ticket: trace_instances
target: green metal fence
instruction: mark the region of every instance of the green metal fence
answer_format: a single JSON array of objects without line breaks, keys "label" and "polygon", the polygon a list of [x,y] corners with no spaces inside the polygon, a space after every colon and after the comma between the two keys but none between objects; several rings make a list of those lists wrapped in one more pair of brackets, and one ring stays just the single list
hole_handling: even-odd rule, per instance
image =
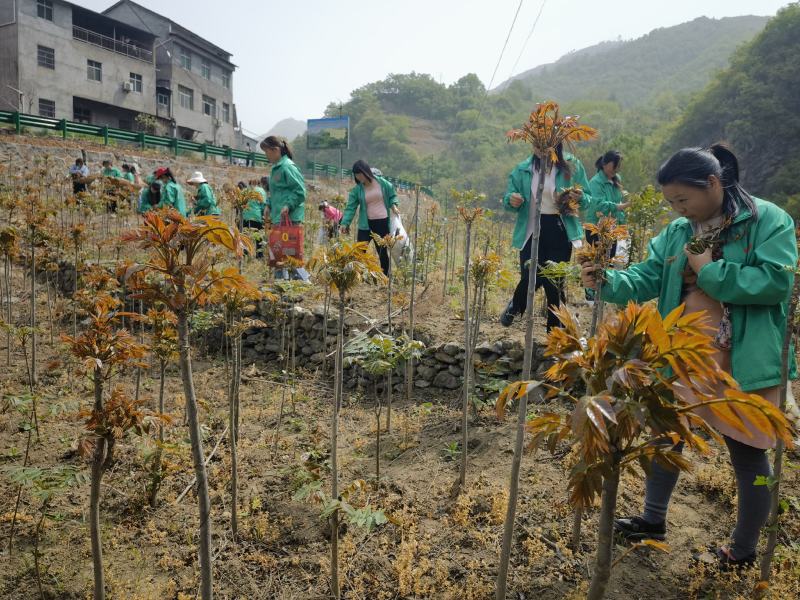
[{"label": "green metal fence", "polygon": [[[17,134],[21,133],[23,128],[35,128],[61,132],[63,138],[67,139],[70,133],[102,138],[104,144],[108,146],[109,140],[120,141],[138,145],[141,149],[152,148],[167,149],[177,156],[182,152],[192,152],[200,154],[206,159],[210,156],[227,158],[231,164],[236,159],[249,161],[249,164],[266,166],[270,164],[262,154],[237,150],[175,138],[150,135],[143,132],[136,132],[125,130],[33,115],[18,112],[0,111],[0,124],[13,125]],[[349,178],[353,175],[351,170],[313,162],[307,162],[308,174],[312,179],[321,178]],[[403,190],[414,189],[416,183],[392,177],[384,177],[398,188]],[[432,190],[427,187],[421,187],[420,191],[432,196]]]}]

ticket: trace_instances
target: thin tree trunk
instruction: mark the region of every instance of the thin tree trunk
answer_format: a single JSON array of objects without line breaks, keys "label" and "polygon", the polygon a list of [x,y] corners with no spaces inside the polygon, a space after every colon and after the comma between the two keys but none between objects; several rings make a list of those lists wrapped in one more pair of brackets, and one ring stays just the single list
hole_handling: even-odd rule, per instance
[{"label": "thin tree trunk", "polygon": [[377,390],[377,380],[376,378],[373,384],[374,394],[376,401],[376,423],[377,427],[376,432],[376,489],[380,489],[380,466],[381,444],[381,425],[380,420],[382,409],[382,405],[381,398]]},{"label": "thin tree trunk", "polygon": [[331,292],[329,288],[327,288],[325,294],[323,319],[322,338],[322,369],[323,377],[327,369],[327,355],[328,349],[327,338],[328,332],[327,334],[328,315],[330,307],[331,297]]},{"label": "thin tree trunk", "polygon": [[[164,441],[164,426],[162,421],[159,421],[158,442],[158,446],[154,457],[153,470],[151,477],[151,486],[149,503],[152,508],[156,508],[158,491],[162,480],[161,459]],[[166,361],[161,358],[159,368],[159,385],[158,408],[159,415],[164,415],[164,401],[165,381]]]},{"label": "thin tree trunk", "polygon": [[444,301],[446,298],[447,289],[448,269],[449,264],[450,242],[451,236],[449,232],[445,229],[445,245],[444,268],[443,282],[442,293],[442,300]]},{"label": "thin tree trunk", "polygon": [[[417,235],[418,223],[419,201],[419,186],[415,186],[415,206],[413,228],[414,226],[413,245],[412,276],[410,301],[409,308],[409,339],[414,340],[414,309],[416,288],[417,264]],[[407,362],[406,367],[406,399],[408,403],[411,403],[413,396],[414,374],[414,360],[412,356]]]},{"label": "thin tree trunk", "polygon": [[[9,327],[12,323],[12,313],[11,290],[11,260],[9,256],[6,256],[4,263],[4,274],[6,282],[6,320]],[[11,329],[9,328],[6,333],[7,353],[7,365],[11,367]]]},{"label": "thin tree trunk", "polygon": [[[771,565],[777,543],[780,500],[780,486],[783,469],[783,460],[785,445],[783,441],[779,439],[776,444],[773,471],[774,483],[771,490],[771,502],[770,515],[767,525],[768,536],[765,551],[760,564],[760,581],[769,583],[771,574]],[[800,293],[800,276],[796,275],[793,291],[789,305],[787,316],[787,324],[783,342],[782,353],[780,393],[780,410],[785,412],[787,402],[790,352],[791,344],[794,333],[794,320]]]},{"label": "thin tree trunk", "polygon": [[[523,450],[528,398],[526,393],[519,401],[517,427],[512,464],[508,501],[496,590],[496,600],[505,600],[506,596],[508,570],[509,566],[518,494],[519,478]],[[541,201],[545,176],[540,176],[534,201],[534,220],[531,245],[526,313],[526,330],[522,377],[523,380],[530,380],[532,372],[533,354],[534,295],[536,282],[540,229]],[[550,165],[549,156],[541,160],[541,174],[548,173]]]},{"label": "thin tree trunk", "polygon": [[[387,434],[391,434],[391,418],[393,394],[393,374],[394,366],[387,372],[387,409],[386,422]],[[391,254],[390,252],[388,274],[388,312],[387,316],[389,336],[394,340],[392,322],[392,288],[393,270]]]},{"label": "thin tree trunk", "polygon": [[[95,447],[91,472],[90,508],[89,515],[92,557],[94,580],[94,600],[101,600],[105,599],[105,593],[99,509],[101,485],[106,457],[106,438],[98,435]],[[100,368],[94,368],[94,410],[99,413],[103,410],[103,383]]]},{"label": "thin tree trunk", "polygon": [[31,241],[30,245],[31,255],[31,294],[30,305],[31,315],[30,315],[32,348],[31,357],[31,377],[34,385],[37,381],[36,365],[37,359],[37,346],[36,323],[36,309],[35,305],[36,295],[36,274],[35,251],[35,228],[31,228]]},{"label": "thin tree trunk", "polygon": [[[202,600],[212,600],[213,596],[211,553],[211,538],[210,505],[206,467],[205,466],[197,403],[193,378],[189,338],[188,316],[184,308],[177,313],[179,346],[179,361],[186,404],[186,410],[191,443],[197,490],[200,526],[199,537],[199,557],[201,577],[201,587],[200,592]],[[179,285],[177,292],[183,294],[185,290]]]},{"label": "thin tree trunk", "polygon": [[[338,486],[338,465],[337,454],[338,432],[338,413],[342,395],[344,330],[345,306],[344,292],[340,290],[339,295],[339,313],[337,343],[336,366],[335,394],[331,425],[331,497],[334,501],[339,499]],[[338,575],[338,510],[334,510],[329,519],[331,542],[331,592],[334,599],[339,600],[340,596],[340,589]]]},{"label": "thin tree trunk", "polygon": [[238,462],[236,424],[237,415],[236,404],[238,392],[237,385],[237,380],[239,376],[239,346],[238,337],[233,340],[232,346],[233,350],[232,357],[232,377],[230,381],[229,394],[229,441],[231,457],[231,530],[234,540],[238,540],[238,512],[237,508],[238,498]]},{"label": "thin tree trunk", "polygon": [[463,490],[465,486],[466,478],[468,447],[468,431],[469,389],[471,361],[470,320],[469,286],[470,262],[471,223],[466,221],[465,255],[464,260],[464,311],[465,359],[463,371],[462,429],[461,462],[459,476],[459,486]]},{"label": "thin tree trunk", "polygon": [[34,543],[34,549],[33,549],[35,573],[38,591],[41,600],[45,600],[41,579],[41,571],[39,561],[40,555],[39,550],[39,546],[43,522],[46,517],[46,513],[49,502],[46,500],[40,508],[40,516],[35,530]]},{"label": "thin tree trunk", "polygon": [[587,596],[587,600],[599,600],[604,597],[611,571],[613,550],[613,522],[615,513],[620,476],[619,461],[615,459],[610,474],[603,479],[603,483],[600,514],[599,518],[598,545],[595,569]]}]

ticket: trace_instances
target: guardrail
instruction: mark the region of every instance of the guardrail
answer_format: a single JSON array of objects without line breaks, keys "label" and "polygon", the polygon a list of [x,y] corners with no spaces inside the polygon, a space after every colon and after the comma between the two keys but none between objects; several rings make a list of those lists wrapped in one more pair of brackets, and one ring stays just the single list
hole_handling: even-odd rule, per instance
[{"label": "guardrail", "polygon": [[[210,156],[227,158],[232,165],[235,160],[249,161],[250,165],[270,166],[269,161],[260,153],[248,152],[175,138],[150,135],[143,132],[139,132],[45,117],[17,112],[0,111],[0,123],[13,125],[17,134],[21,133],[23,127],[43,129],[52,131],[61,132],[63,139],[67,139],[69,133],[101,138],[106,146],[112,140],[135,144],[144,150],[149,147],[170,150],[176,157],[183,151],[202,154],[205,160]],[[312,179],[319,177],[336,178],[348,178],[352,176],[351,170],[309,161],[306,166],[308,176]],[[402,190],[414,189],[417,184],[406,180],[385,176],[383,177]],[[433,196],[432,190],[427,187],[420,187],[421,192]]]},{"label": "guardrail", "polygon": [[73,38],[77,40],[109,50],[113,52],[146,62],[153,63],[153,55],[152,51],[87,29],[73,25]]}]

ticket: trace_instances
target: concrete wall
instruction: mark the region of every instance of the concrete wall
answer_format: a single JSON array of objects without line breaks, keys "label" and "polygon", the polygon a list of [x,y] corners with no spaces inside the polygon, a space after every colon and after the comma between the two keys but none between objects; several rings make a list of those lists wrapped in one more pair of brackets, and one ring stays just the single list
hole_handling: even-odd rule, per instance
[{"label": "concrete wall", "polygon": [[[190,128],[198,132],[195,141],[237,147],[233,119],[234,114],[232,86],[234,66],[208,51],[198,44],[193,44],[191,40],[170,33],[170,20],[126,2],[113,7],[104,13],[110,17],[151,32],[159,38],[156,42],[156,66],[159,80],[167,80],[172,93],[172,116],[180,127]],[[190,110],[180,107],[178,84],[194,91],[194,108]],[[204,114],[202,99],[203,95],[215,98],[217,107],[217,118],[221,123],[217,129],[214,124],[215,118]],[[179,47],[188,50],[192,58],[192,67],[190,72],[181,66]],[[201,74],[201,58],[207,59],[211,64],[211,80],[204,79]],[[222,70],[227,70],[231,75],[231,86],[228,90],[222,86]],[[225,123],[222,118],[222,103],[230,105],[231,122]]]},{"label": "concrete wall", "polygon": [[18,31],[16,20],[17,0],[0,0],[0,110],[17,110],[19,98],[17,93],[8,87],[18,88],[18,63],[17,59]]},{"label": "concrete wall", "polygon": [[[55,101],[57,118],[73,119],[73,96],[104,103],[130,111],[155,114],[155,73],[153,64],[131,58],[72,38],[72,11],[70,6],[54,2],[54,22],[36,17],[36,0],[21,0],[19,22],[20,52],[19,57],[20,82],[22,91],[31,90],[36,100],[30,112],[38,113],[38,99],[42,98]],[[55,49],[55,70],[41,67],[37,63],[37,44]],[[114,117],[111,108],[99,115],[92,114],[92,123],[119,127],[119,118],[130,120],[128,111]],[[143,89],[141,93],[123,91],[122,84],[130,80],[130,72],[142,75]],[[102,82],[88,80],[87,59],[102,63]]]}]

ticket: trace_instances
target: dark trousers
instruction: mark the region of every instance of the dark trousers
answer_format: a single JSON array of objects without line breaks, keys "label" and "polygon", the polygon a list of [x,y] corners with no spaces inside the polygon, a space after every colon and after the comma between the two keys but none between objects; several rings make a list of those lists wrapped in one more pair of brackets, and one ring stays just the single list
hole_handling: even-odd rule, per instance
[{"label": "dark trousers", "polygon": [[[389,235],[389,218],[384,219],[368,220],[369,230],[365,230],[359,229],[357,235],[357,242],[368,242],[372,240],[370,234],[373,233],[381,237]],[[389,255],[387,248],[376,245],[380,262],[381,268],[384,274],[388,276],[390,263]]]},{"label": "dark trousers", "polygon": [[[538,248],[538,268],[544,266],[548,261],[565,262],[570,260],[573,246],[567,237],[563,223],[559,215],[543,214],[541,218],[541,227]],[[532,237],[529,237],[520,253],[520,281],[515,289],[512,301],[512,313],[520,315],[525,312],[527,305],[527,293],[529,278],[529,269],[528,264],[531,254],[531,243]],[[564,298],[563,281],[553,281],[544,277],[537,273],[536,284],[536,289],[544,288],[548,307],[559,307]],[[552,312],[548,311],[547,318],[547,330],[560,325],[560,321]]]},{"label": "dark trousers", "polygon": [[[258,221],[252,220],[244,220],[241,227],[259,230],[263,231],[264,227],[263,223]],[[263,253],[264,241],[262,235],[256,242],[256,258],[263,258]]]},{"label": "dark trousers", "polygon": [[85,183],[75,182],[73,182],[73,195],[75,195],[79,193],[86,192],[87,188]]}]

